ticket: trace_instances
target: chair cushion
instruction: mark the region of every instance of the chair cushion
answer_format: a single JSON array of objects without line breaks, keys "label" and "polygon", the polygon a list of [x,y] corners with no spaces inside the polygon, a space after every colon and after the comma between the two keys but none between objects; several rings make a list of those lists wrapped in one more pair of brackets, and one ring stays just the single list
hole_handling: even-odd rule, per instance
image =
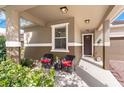
[{"label": "chair cushion", "polygon": [[46,58],[41,60],[40,61],[40,62],[45,63],[50,63],[52,61],[50,59]]},{"label": "chair cushion", "polygon": [[62,64],[66,67],[71,67],[72,65],[72,61],[63,61]]}]

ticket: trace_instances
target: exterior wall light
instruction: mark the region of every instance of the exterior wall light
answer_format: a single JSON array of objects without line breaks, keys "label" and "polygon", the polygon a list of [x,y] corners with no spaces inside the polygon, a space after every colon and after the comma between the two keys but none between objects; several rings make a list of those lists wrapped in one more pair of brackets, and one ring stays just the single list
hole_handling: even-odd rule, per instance
[{"label": "exterior wall light", "polygon": [[61,12],[64,14],[66,14],[68,11],[68,9],[65,5],[64,7],[60,7]]},{"label": "exterior wall light", "polygon": [[86,19],[83,21],[87,24],[91,23],[90,22],[90,19]]}]

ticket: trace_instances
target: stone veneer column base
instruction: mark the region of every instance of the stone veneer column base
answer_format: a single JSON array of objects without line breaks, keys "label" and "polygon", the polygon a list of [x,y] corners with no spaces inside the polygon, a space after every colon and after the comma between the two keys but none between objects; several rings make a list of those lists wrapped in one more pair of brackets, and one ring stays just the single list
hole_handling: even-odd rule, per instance
[{"label": "stone veneer column base", "polygon": [[15,63],[19,64],[20,62],[20,48],[18,47],[19,48],[15,47],[8,48],[7,46],[7,57],[12,58],[10,59],[14,60]]}]

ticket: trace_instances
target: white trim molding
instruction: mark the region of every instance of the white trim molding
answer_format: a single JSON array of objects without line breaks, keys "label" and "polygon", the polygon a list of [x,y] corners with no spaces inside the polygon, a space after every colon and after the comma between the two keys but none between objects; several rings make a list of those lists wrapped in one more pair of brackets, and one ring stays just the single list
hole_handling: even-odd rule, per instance
[{"label": "white trim molding", "polygon": [[68,42],[68,46],[83,46],[83,44],[74,42],[70,42],[69,44]]},{"label": "white trim molding", "polygon": [[6,47],[21,47],[21,42],[17,41],[6,41]]},{"label": "white trim molding", "polygon": [[98,43],[100,44],[96,43],[95,42],[94,46],[103,46],[103,43]]},{"label": "white trim molding", "polygon": [[25,47],[41,47],[52,46],[52,44],[50,43],[36,43],[34,44],[24,44]]},{"label": "white trim molding", "polygon": [[61,49],[54,49],[56,50],[51,50],[51,52],[69,52],[69,50]]},{"label": "white trim molding", "polygon": [[[52,45],[52,43],[33,43],[29,44],[24,44],[25,47],[43,47],[47,46],[51,47]],[[83,46],[83,44],[74,42],[69,42],[68,44],[69,48],[71,46]]]},{"label": "white trim molding", "polygon": [[104,42],[104,46],[110,46],[110,42]]},{"label": "white trim molding", "polygon": [[97,44],[99,43],[95,43],[94,46],[110,46],[110,42],[106,42],[103,44],[104,43]]}]

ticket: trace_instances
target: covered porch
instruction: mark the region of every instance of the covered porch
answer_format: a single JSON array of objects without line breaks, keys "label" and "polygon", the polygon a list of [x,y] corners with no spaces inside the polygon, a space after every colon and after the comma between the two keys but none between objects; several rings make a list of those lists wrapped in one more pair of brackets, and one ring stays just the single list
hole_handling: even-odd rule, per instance
[{"label": "covered porch", "polygon": [[[37,6],[33,5],[26,5],[18,6],[15,5],[11,6],[3,6],[2,9],[5,12],[6,16],[6,35],[7,39],[6,43],[7,51],[7,55],[14,59],[16,63],[20,63],[21,59],[21,57],[35,60],[39,60],[44,54],[49,53],[53,54],[55,59],[56,57],[60,58],[60,59],[66,55],[73,55],[75,56],[74,65],[76,69],[75,69],[78,73],[79,69],[79,66],[82,70],[80,64],[83,64],[84,68],[88,68],[82,60],[83,59],[87,59],[87,57],[91,58],[95,61],[94,62],[90,60],[94,64],[98,65],[101,67],[102,71],[106,72],[109,71],[110,54],[109,49],[110,51],[110,38],[111,24],[115,18],[124,8],[124,6],[114,5],[85,6],[81,5],[68,5],[64,6],[60,5],[55,6],[49,5],[44,5],[46,6],[41,5]],[[90,36],[91,38],[89,42],[89,47],[84,45],[86,45],[88,41],[87,36]],[[113,81],[117,83],[117,82],[113,77],[111,73],[110,77],[112,77]],[[23,29],[22,33],[19,31]],[[117,86],[121,86],[118,83]],[[65,10],[61,9],[63,8],[67,10]],[[92,68],[95,69],[97,68]],[[81,74],[84,72],[80,73]]]}]

